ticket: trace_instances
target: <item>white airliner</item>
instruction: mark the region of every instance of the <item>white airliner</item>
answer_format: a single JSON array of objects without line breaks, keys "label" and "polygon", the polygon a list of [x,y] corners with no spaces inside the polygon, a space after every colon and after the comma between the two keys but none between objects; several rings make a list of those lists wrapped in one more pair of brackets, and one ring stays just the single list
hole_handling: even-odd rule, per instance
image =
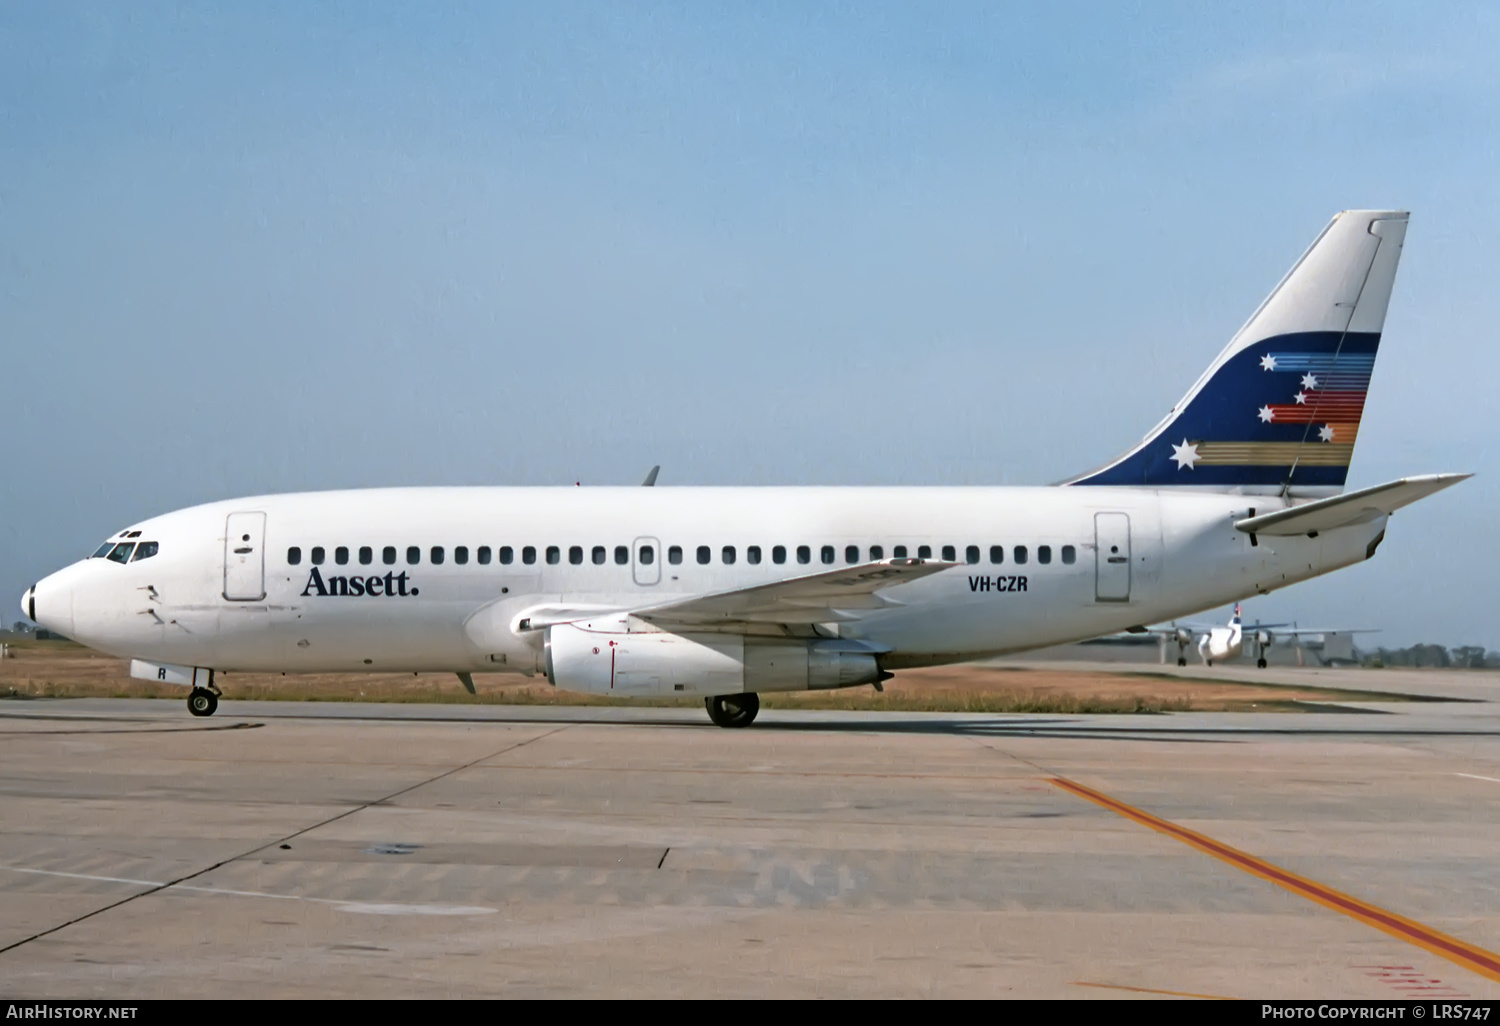
[{"label": "white airliner", "polygon": [[1274,643],[1294,642],[1300,637],[1339,634],[1372,633],[1374,628],[1303,628],[1287,623],[1258,623],[1248,626],[1243,623],[1240,604],[1236,603],[1233,614],[1227,624],[1218,625],[1185,623],[1174,623],[1169,626],[1136,630],[1136,634],[1144,633],[1175,642],[1178,647],[1177,665],[1186,666],[1186,648],[1196,640],[1200,657],[1205,665],[1212,666],[1215,661],[1227,661],[1239,658],[1247,641],[1254,646],[1257,666],[1264,669],[1267,665],[1266,652]]},{"label": "white airliner", "polygon": [[189,710],[207,716],[217,707],[215,672],[439,671],[456,673],[471,692],[473,672],[543,673],[556,688],[618,696],[701,696],[719,726],[746,726],[759,711],[758,693],[876,685],[899,669],[1026,651],[1174,618],[1328,573],[1374,556],[1392,512],[1469,475],[1429,474],[1341,495],[1407,225],[1403,211],[1349,211],[1334,219],[1159,426],[1126,454],[1097,471],[1051,487],[563,488],[402,488],[262,496],[196,506],[135,524],[24,593],[23,608],[40,625],[132,662],[132,675],[190,686]]}]

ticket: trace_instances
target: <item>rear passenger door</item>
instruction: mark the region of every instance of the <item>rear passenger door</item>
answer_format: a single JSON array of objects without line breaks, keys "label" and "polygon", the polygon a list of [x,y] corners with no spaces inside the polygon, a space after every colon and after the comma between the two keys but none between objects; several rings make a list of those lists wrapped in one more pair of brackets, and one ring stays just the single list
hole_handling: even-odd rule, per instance
[{"label": "rear passenger door", "polygon": [[223,598],[232,601],[260,601],[266,598],[264,579],[264,543],[266,514],[262,512],[238,512],[227,515],[224,560],[224,581]]},{"label": "rear passenger door", "polygon": [[1122,512],[1101,512],[1095,514],[1096,540],[1096,602],[1128,602],[1131,594],[1131,544],[1129,515]]}]

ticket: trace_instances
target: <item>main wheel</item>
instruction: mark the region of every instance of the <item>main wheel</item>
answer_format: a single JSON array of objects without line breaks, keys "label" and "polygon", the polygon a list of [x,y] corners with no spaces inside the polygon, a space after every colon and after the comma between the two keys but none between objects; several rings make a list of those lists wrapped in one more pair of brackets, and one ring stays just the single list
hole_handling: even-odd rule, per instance
[{"label": "main wheel", "polygon": [[213,715],[217,708],[217,696],[211,691],[201,688],[194,688],[188,697],[187,702],[188,709],[194,716],[205,717]]},{"label": "main wheel", "polygon": [[756,717],[760,706],[758,695],[753,693],[708,697],[705,702],[710,717],[713,723],[723,728],[737,728],[749,726]]},{"label": "main wheel", "polygon": [[1178,658],[1177,665],[1184,668],[1187,664],[1187,660],[1183,657]]},{"label": "main wheel", "polygon": [[1257,659],[1257,667],[1263,669],[1267,667],[1267,660],[1263,657]]}]

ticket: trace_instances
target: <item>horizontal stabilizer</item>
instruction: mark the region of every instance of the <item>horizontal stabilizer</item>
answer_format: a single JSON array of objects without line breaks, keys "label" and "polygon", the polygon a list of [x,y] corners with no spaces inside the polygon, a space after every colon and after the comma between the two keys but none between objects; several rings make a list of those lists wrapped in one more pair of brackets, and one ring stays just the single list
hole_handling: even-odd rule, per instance
[{"label": "horizontal stabilizer", "polygon": [[1472,476],[1472,474],[1448,473],[1406,478],[1343,495],[1315,501],[1237,521],[1235,527],[1245,533],[1287,536],[1318,532],[1369,522],[1453,485]]},{"label": "horizontal stabilizer", "polygon": [[661,625],[721,628],[750,623],[798,625],[831,622],[852,619],[847,611],[884,608],[898,603],[878,595],[879,591],[929,576],[961,564],[919,559],[890,559],[851,566],[774,583],[691,598],[633,612],[642,620]]}]

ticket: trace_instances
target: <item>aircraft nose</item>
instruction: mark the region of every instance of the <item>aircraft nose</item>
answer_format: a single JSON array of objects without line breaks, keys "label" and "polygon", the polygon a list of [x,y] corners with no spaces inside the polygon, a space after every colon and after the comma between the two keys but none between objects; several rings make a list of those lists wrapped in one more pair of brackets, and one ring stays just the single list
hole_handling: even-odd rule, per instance
[{"label": "aircraft nose", "polygon": [[73,589],[64,572],[60,572],[33,585],[23,596],[23,609],[31,620],[48,630],[70,638],[74,631],[73,617]]}]

